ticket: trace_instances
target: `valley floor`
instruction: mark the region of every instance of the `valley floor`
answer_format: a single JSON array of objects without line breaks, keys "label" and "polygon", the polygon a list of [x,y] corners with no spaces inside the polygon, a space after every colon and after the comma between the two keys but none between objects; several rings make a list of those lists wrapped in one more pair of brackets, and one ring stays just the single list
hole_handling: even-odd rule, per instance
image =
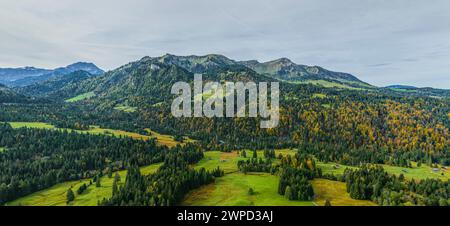
[{"label": "valley floor", "polygon": [[[7,204],[10,206],[16,206],[20,205],[27,206],[68,206],[66,205],[75,206],[95,206],[105,198],[110,198],[112,195],[112,188],[114,177],[110,178],[104,175],[101,179],[101,187],[96,187],[95,182],[91,185],[88,184],[93,180],[93,178],[61,183],[44,190],[32,194],[21,198]],[[142,175],[147,175],[155,172],[163,163],[159,163],[140,168]],[[66,203],[66,197],[67,191],[71,188],[75,194],[75,200],[70,203]],[[117,185],[122,185],[125,181],[127,172],[126,170],[118,171],[122,181]],[[76,192],[83,183],[90,186],[80,195]]]},{"label": "valley floor", "polygon": [[[204,168],[209,171],[220,167],[225,173],[224,177],[217,178],[215,183],[207,185],[192,191],[187,194],[180,205],[193,206],[303,206],[324,205],[325,201],[329,199],[333,206],[372,206],[377,204],[370,201],[356,200],[352,199],[346,191],[346,183],[322,179],[316,179],[312,181],[315,197],[314,201],[291,201],[278,194],[278,176],[267,173],[240,173],[237,167],[237,162],[252,157],[251,151],[247,151],[247,157],[242,157],[240,152],[227,153],[216,151],[209,151],[204,153],[205,157],[192,167],[196,169]],[[84,183],[88,184],[92,179],[82,180],[62,183],[11,202],[7,205],[28,205],[45,206],[66,205],[66,192],[70,187],[75,192]],[[103,199],[111,197],[113,178],[104,177],[100,179],[102,185],[99,189],[93,184],[81,195],[76,194],[75,201],[68,205],[94,206]],[[414,163],[412,168],[406,168],[383,165],[387,172],[396,175],[403,174],[406,179],[414,179],[418,180],[432,178],[446,180],[450,178],[449,171],[433,172],[430,167],[424,165],[417,167]],[[346,168],[357,168],[338,164],[317,162],[317,166],[326,174],[342,175]],[[156,171],[161,164],[154,164],[140,169],[143,174],[150,174]],[[297,151],[288,149],[276,150],[276,155],[293,155]],[[126,171],[118,171],[122,179],[121,183],[125,182]],[[253,196],[247,193],[251,187],[254,191]],[[263,157],[263,151],[257,151],[258,157]]]}]

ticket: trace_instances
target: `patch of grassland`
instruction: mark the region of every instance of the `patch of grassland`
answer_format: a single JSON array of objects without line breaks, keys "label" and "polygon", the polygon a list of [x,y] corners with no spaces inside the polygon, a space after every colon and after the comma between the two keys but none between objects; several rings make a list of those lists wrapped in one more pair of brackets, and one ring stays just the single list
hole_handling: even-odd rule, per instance
[{"label": "patch of grassland", "polygon": [[[81,195],[77,194],[78,188],[84,184],[89,185],[89,183],[93,178],[76,181],[66,182],[58,184],[52,187],[29,195],[18,199],[7,204],[10,206],[22,205],[27,206],[66,206],[66,194],[69,188],[71,188],[75,194],[75,200],[67,205],[78,206],[96,206],[99,201],[112,196],[112,186],[114,179],[114,173],[112,179],[105,176],[101,178],[101,187],[96,187],[95,183],[89,186]],[[141,174],[148,175],[155,172],[163,163],[159,163],[141,168]],[[126,170],[118,171],[121,178],[120,186],[124,184],[126,177]]]},{"label": "patch of grassland", "polygon": [[350,86],[345,84],[323,80],[308,80],[304,81],[297,81],[291,82],[293,81],[288,81],[286,82],[297,84],[310,84],[320,86],[322,86],[326,88],[338,88],[343,89],[360,90],[364,90],[363,88],[359,88]]},{"label": "patch of grassland", "polygon": [[431,167],[427,166],[428,165],[423,164],[419,167],[417,167],[417,164],[413,163],[413,167],[411,168],[406,168],[394,166],[387,165],[383,165],[385,171],[391,174],[399,175],[402,174],[404,175],[406,179],[413,179],[417,180],[430,179],[440,179],[444,181],[445,181],[450,179],[450,172],[447,170],[440,169],[440,171],[438,172],[433,172]]},{"label": "patch of grassland", "polygon": [[346,184],[342,182],[338,182],[324,179],[313,179],[312,183],[315,195],[315,201],[319,206],[323,206],[328,198],[330,201],[332,206],[376,206],[376,204],[370,201],[362,200],[358,200],[352,199],[346,191]]},{"label": "patch of grassland", "polygon": [[[205,157],[196,164],[194,168],[197,169],[204,168],[207,170],[211,170],[215,169],[219,167],[226,173],[232,173],[238,171],[237,164],[238,161],[248,159],[252,157],[253,152],[249,150],[246,150],[246,154],[247,158],[241,157],[241,152],[238,153],[237,151],[229,152],[212,151],[204,152]],[[282,149],[278,150],[275,150],[276,156],[280,154],[285,155],[294,155],[297,151],[290,149]],[[264,152],[260,150],[257,153],[258,158],[264,158]]]},{"label": "patch of grassland", "polygon": [[15,129],[20,128],[27,127],[25,128],[30,128],[47,129],[54,129],[56,128],[52,125],[47,123],[39,122],[8,122],[11,126],[11,127]]},{"label": "patch of grassland", "polygon": [[84,93],[69,99],[65,100],[66,102],[70,103],[77,102],[82,100],[89,99],[95,96],[95,93],[93,92],[86,92],[88,93]]},{"label": "patch of grassland", "polygon": [[209,152],[204,152],[204,158],[197,163],[194,168],[198,170],[198,169],[203,168],[210,171],[219,167],[226,173],[238,172],[237,163],[239,160],[243,160],[246,158],[241,157],[235,152],[228,153],[217,151],[207,151]]},{"label": "patch of grassland", "polygon": [[173,136],[169,135],[160,134],[160,133],[153,131],[150,129],[146,129],[146,130],[150,135],[151,138],[156,138],[157,142],[160,144],[165,145],[169,147],[173,147],[179,144],[184,145],[182,144],[195,142],[195,140],[191,139],[188,137],[184,137],[183,143],[182,143],[175,141]]},{"label": "patch of grassland", "polygon": [[117,106],[113,108],[116,110],[123,111],[129,113],[136,112],[137,108],[136,107],[132,107],[125,105],[117,105]]},{"label": "patch of grassland", "polygon": [[[401,174],[403,174],[405,178],[410,180],[413,179],[417,180],[430,179],[437,179],[446,180],[450,179],[450,171],[441,169],[439,172],[433,172],[431,167],[423,164],[418,168],[416,163],[412,163],[412,168],[397,167],[399,166],[382,165],[384,169],[387,173],[399,176]],[[346,168],[357,169],[357,167],[347,166],[343,165],[339,165],[339,167],[334,167],[337,165],[334,163],[327,163],[317,162],[317,166],[322,169],[323,174],[327,174],[342,175]]]},{"label": "patch of grassland", "polygon": [[343,175],[344,171],[348,168],[353,169],[357,169],[357,167],[347,166],[334,163],[329,163],[317,162],[316,165],[318,167],[321,169],[323,174],[331,174],[336,176],[341,175]]},{"label": "patch of grassland", "polygon": [[[182,205],[191,206],[312,206],[313,202],[293,201],[289,201],[277,193],[278,183],[279,180],[277,176],[264,173],[254,173],[250,174],[234,173],[227,174],[223,177],[217,178],[215,183],[204,186],[188,193],[182,203]],[[248,192],[249,188],[253,189],[255,193],[254,195],[249,195]]]},{"label": "patch of grassland", "polygon": [[418,91],[414,90],[405,89],[397,88],[388,88],[394,91],[400,92],[411,93],[415,93]]},{"label": "patch of grassland", "polygon": [[151,106],[156,107],[162,106],[163,102],[159,102],[157,103],[156,103]]},{"label": "patch of grassland", "polygon": [[[119,137],[130,137],[136,139],[141,139],[145,140],[153,138],[156,138],[158,144],[163,145],[170,147],[173,147],[181,143],[174,140],[174,137],[169,135],[164,135],[151,130],[147,128],[147,132],[151,135],[144,135],[132,132],[123,131],[121,130],[107,129],[101,128],[97,126],[91,126],[89,130],[77,130],[57,128],[52,125],[47,123],[37,122],[8,122],[14,129],[26,127],[28,128],[47,129],[64,130],[71,131],[75,131],[79,133],[84,133],[106,135],[113,135]],[[186,137],[183,143],[193,142],[195,141]]]},{"label": "patch of grassland", "polygon": [[316,93],[312,95],[312,98],[316,98],[323,99],[327,97],[327,95],[320,93]]},{"label": "patch of grassland", "polygon": [[[247,159],[252,157],[253,152],[246,149],[247,158],[241,157],[239,152],[235,151],[228,153],[217,151],[209,151],[204,153],[205,157],[194,166],[195,169],[205,168],[207,170],[212,170],[218,167],[225,171],[225,177],[217,178],[215,183],[207,185],[190,192],[182,203],[182,205],[204,206],[262,206],[266,205],[271,206],[294,206],[313,205],[313,202],[289,201],[277,193],[278,183],[278,176],[265,173],[254,173],[244,174],[239,172],[237,166],[237,161]],[[279,154],[286,155],[294,155],[297,151],[289,149],[275,150],[277,157]],[[263,150],[257,151],[258,158],[264,158]],[[248,188],[252,188],[255,192],[255,195],[248,195]]]}]

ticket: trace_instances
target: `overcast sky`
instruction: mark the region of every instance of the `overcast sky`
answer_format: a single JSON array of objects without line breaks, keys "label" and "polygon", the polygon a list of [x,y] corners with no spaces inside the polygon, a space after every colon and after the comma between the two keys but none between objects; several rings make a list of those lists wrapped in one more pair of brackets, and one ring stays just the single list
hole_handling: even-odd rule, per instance
[{"label": "overcast sky", "polygon": [[255,59],[265,61],[287,56],[298,64],[317,65],[333,70],[352,73],[361,79],[375,85],[403,84],[423,87],[428,86],[450,89],[450,1],[445,0],[290,0],[150,0],[13,0],[1,0],[0,5],[0,67],[10,67],[31,66],[52,68],[78,61],[90,61],[107,70],[113,69],[146,56],[158,56],[168,53],[179,55],[218,53],[239,60]]}]

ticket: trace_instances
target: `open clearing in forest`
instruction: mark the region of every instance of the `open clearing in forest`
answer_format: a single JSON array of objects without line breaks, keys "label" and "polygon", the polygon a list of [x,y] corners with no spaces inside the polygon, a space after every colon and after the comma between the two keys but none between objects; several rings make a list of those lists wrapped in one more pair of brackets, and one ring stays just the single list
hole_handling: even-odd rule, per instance
[{"label": "open clearing in forest", "polygon": [[[158,144],[163,145],[170,147],[174,147],[178,144],[182,144],[182,143],[175,141],[173,136],[161,134],[146,128],[148,135],[144,135],[132,132],[129,132],[121,130],[107,129],[101,128],[97,126],[91,126],[89,130],[77,130],[61,128],[57,128],[51,124],[40,122],[7,122],[14,128],[21,128],[25,127],[29,128],[46,129],[65,130],[70,131],[75,131],[80,133],[84,133],[104,135],[113,135],[118,137],[122,136],[123,137],[130,137],[136,139],[141,139],[145,140],[153,138],[156,138]],[[193,142],[193,140],[186,137],[183,143]]]},{"label": "open clearing in forest", "polygon": [[[25,206],[64,206],[68,205],[75,206],[96,206],[98,202],[106,198],[110,198],[112,195],[112,186],[115,173],[113,173],[113,177],[103,176],[101,179],[101,187],[96,187],[95,183],[89,186],[81,195],[77,194],[78,188],[84,184],[88,185],[93,178],[61,183],[44,190],[39,191],[6,204],[12,206],[22,205]],[[140,168],[142,175],[148,175],[155,172],[163,164],[160,163]],[[75,200],[67,205],[66,200],[66,195],[69,188],[71,188],[75,194]],[[122,181],[118,184],[120,186],[124,184],[126,177],[127,170],[118,171]]]},{"label": "open clearing in forest", "polygon": [[[381,165],[387,173],[392,174],[398,176],[401,174],[403,174],[405,178],[410,180],[413,179],[417,180],[430,179],[437,179],[446,180],[450,179],[450,171],[446,170],[439,167],[439,171],[434,172],[432,168],[424,164],[422,164],[419,168],[416,163],[412,163],[412,168],[401,167],[395,166],[385,165]],[[318,162],[317,166],[322,169],[323,174],[327,174],[342,175],[346,168],[357,169],[358,167],[347,166],[334,163],[326,163]]]},{"label": "open clearing in forest", "polygon": [[[239,173],[230,173],[232,174],[227,174],[223,177],[217,178],[215,183],[204,186],[188,193],[182,203],[182,205],[193,206],[312,206],[313,202],[294,201],[290,201],[284,198],[284,196],[278,194],[277,189],[279,180],[277,176],[266,173],[251,173],[247,174]],[[253,189],[255,193],[249,196],[248,192],[249,188]]]},{"label": "open clearing in forest", "polygon": [[95,93],[93,92],[86,92],[88,93],[84,93],[69,99],[65,100],[66,102],[71,103],[77,102],[82,100],[89,99],[95,96]]},{"label": "open clearing in forest", "polygon": [[312,183],[315,195],[315,201],[317,205],[321,206],[325,205],[326,200],[330,201],[332,206],[375,206],[376,204],[371,201],[362,200],[358,200],[352,199],[346,191],[346,184],[342,182],[333,181],[324,179],[313,179]]}]

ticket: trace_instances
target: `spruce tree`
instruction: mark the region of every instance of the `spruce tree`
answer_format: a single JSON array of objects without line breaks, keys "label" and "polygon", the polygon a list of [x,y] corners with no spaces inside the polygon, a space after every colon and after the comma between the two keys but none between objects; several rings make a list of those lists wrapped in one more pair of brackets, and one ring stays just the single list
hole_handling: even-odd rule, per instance
[{"label": "spruce tree", "polygon": [[96,187],[101,187],[101,180],[99,176],[97,176],[96,179]]},{"label": "spruce tree", "polygon": [[71,188],[69,188],[69,190],[67,192],[66,196],[67,200],[67,204],[71,202],[75,199],[75,196]]}]

